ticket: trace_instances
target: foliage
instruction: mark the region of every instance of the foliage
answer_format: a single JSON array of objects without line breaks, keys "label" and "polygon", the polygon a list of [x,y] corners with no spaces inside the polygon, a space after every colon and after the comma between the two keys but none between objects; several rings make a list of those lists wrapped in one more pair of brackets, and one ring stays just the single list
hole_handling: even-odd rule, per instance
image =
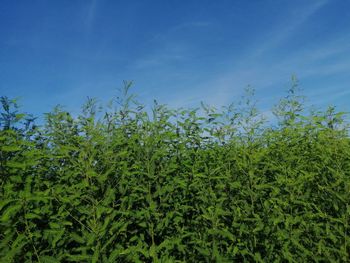
[{"label": "foliage", "polygon": [[296,92],[297,85],[294,81],[288,95],[273,109],[279,123],[269,126],[257,109],[250,90],[247,97],[241,103],[218,110],[202,103],[202,109],[182,109],[172,110],[156,102],[150,113],[127,92],[131,83],[126,83],[125,93],[103,112],[92,98],[88,100],[79,116],[75,117],[58,106],[47,115],[44,127],[36,127],[31,116],[19,113],[16,103],[3,96],[0,125],[0,262],[236,262],[248,261],[265,262],[320,262],[347,261],[350,257],[350,142],[345,114],[331,107],[325,112],[305,113],[302,98]]}]

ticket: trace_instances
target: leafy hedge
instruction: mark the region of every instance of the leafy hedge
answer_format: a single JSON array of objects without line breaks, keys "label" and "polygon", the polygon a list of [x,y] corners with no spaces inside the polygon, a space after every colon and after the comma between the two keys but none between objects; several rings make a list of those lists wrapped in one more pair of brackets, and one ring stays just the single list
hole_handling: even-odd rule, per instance
[{"label": "leafy hedge", "polygon": [[102,111],[91,98],[84,106],[80,115],[75,117],[58,107],[46,116],[45,125],[37,127],[31,116],[20,113],[15,101],[2,97],[0,136],[0,262],[240,262],[245,261],[268,262],[317,262],[350,261],[350,140],[344,114],[331,107],[326,111],[306,113],[294,82],[288,93],[273,110],[278,121],[268,124],[255,107],[255,101],[249,95],[240,103],[218,110],[203,104],[201,109],[182,109],[172,110],[155,102],[151,112],[144,109],[127,91],[130,85],[126,83],[125,94]]}]

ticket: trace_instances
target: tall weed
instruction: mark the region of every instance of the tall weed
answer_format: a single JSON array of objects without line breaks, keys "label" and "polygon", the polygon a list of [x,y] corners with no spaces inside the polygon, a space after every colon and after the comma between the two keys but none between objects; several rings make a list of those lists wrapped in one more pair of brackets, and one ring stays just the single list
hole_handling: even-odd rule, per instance
[{"label": "tall weed", "polygon": [[321,262],[348,261],[350,254],[350,143],[345,113],[337,112],[333,106],[324,112],[312,111],[308,114],[302,98],[297,92],[297,81],[293,80],[291,89],[274,109],[278,122],[270,126],[257,109],[252,90],[248,90],[242,101],[219,110],[202,103],[201,108],[172,110],[156,101],[149,112],[128,92],[131,84],[127,82],[121,96],[105,109],[100,108],[96,100],[89,98],[76,118],[59,107],[47,114],[44,127],[37,127],[32,116],[20,113],[16,103],[5,97],[1,98],[2,108],[0,126],[0,262],[230,262],[234,261],[279,262]]}]

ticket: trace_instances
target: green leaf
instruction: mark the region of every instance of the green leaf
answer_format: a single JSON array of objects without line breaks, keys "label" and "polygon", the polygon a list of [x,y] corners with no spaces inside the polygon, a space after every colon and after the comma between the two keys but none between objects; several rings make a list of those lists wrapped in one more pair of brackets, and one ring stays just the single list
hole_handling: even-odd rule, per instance
[{"label": "green leaf", "polygon": [[1,151],[6,152],[13,152],[20,151],[21,149],[21,147],[14,145],[2,145],[0,149]]},{"label": "green leaf", "polygon": [[0,219],[1,222],[6,222],[10,220],[10,218],[12,218],[16,216],[18,212],[22,209],[22,205],[20,204],[16,204],[12,206],[11,206],[6,209],[5,210],[1,216]]}]

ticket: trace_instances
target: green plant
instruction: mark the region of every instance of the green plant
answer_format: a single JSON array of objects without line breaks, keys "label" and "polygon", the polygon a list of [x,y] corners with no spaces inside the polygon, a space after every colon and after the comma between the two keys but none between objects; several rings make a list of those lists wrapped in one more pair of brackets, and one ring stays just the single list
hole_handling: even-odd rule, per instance
[{"label": "green plant", "polygon": [[288,95],[276,106],[274,112],[278,119],[277,125],[268,125],[257,109],[252,89],[247,89],[247,95],[241,102],[218,110],[203,103],[200,109],[172,109],[155,102],[151,111],[147,111],[128,91],[132,83],[126,82],[122,96],[112,101],[107,110],[100,107],[95,99],[88,99],[79,116],[75,117],[58,106],[48,114],[43,127],[35,126],[33,117],[20,113],[15,102],[3,97],[0,124],[0,262],[231,262],[235,261],[280,262],[321,262],[348,261],[350,254],[350,142],[345,114],[331,107],[324,112],[307,112],[301,96],[297,92],[297,83],[294,78]]}]

